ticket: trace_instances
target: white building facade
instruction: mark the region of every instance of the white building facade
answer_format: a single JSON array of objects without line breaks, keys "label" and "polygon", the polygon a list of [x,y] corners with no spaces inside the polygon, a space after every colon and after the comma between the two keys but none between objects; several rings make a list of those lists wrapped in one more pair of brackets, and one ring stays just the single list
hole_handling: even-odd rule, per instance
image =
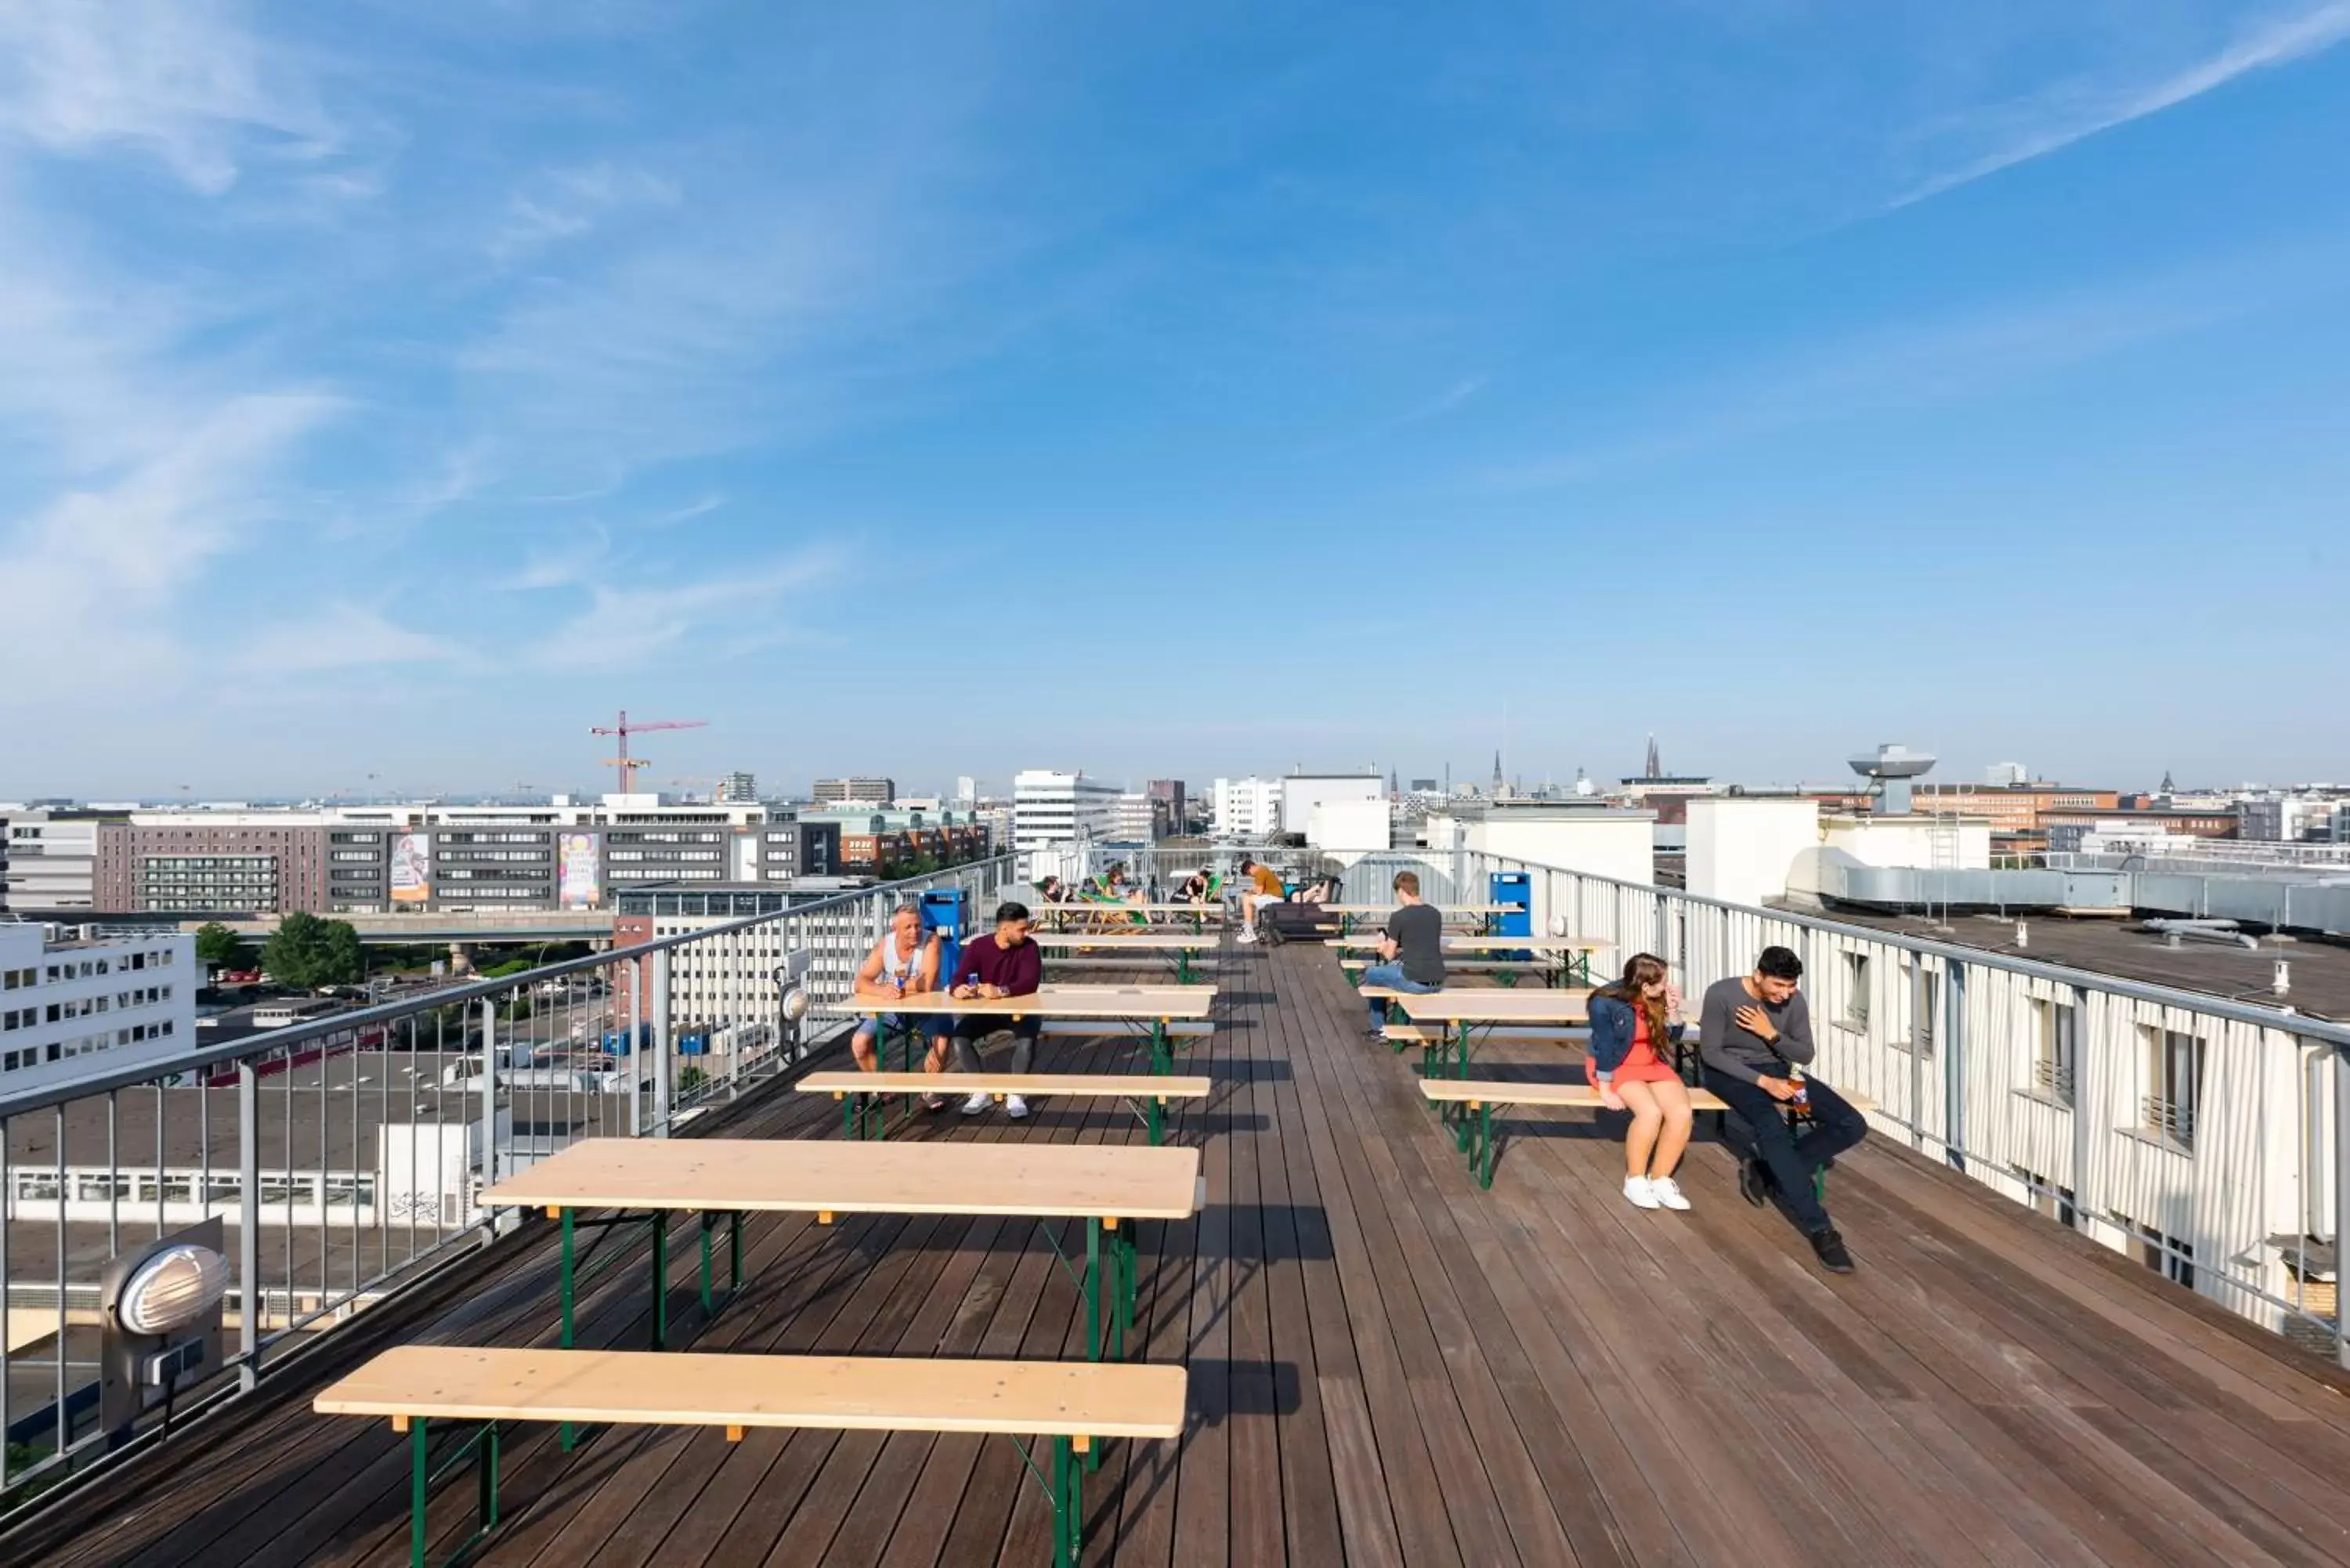
[{"label": "white building facade", "polygon": [[1115,823],[1118,800],[1123,792],[1118,785],[1087,778],[1082,772],[1034,769],[1019,772],[1014,780],[1014,848],[1024,852],[1049,846],[1116,836]]},{"label": "white building facade", "polygon": [[1153,800],[1146,794],[1129,791],[1116,797],[1111,821],[1110,836],[1118,841],[1147,844],[1155,842],[1159,836]]},{"label": "white building facade", "polygon": [[1268,839],[1281,830],[1282,782],[1253,776],[1242,779],[1216,778],[1213,786],[1213,831],[1218,836],[1248,840]]},{"label": "white building facade", "polygon": [[1281,793],[1279,832],[1290,834],[1307,834],[1311,829],[1315,807],[1326,803],[1384,801],[1387,794],[1385,777],[1375,774],[1323,775],[1297,774],[1284,776],[1280,782]]},{"label": "white building facade", "polygon": [[68,1081],[96,1071],[166,1057],[194,1045],[195,991],[201,982],[192,935],[0,921],[0,1086],[18,1088]]}]

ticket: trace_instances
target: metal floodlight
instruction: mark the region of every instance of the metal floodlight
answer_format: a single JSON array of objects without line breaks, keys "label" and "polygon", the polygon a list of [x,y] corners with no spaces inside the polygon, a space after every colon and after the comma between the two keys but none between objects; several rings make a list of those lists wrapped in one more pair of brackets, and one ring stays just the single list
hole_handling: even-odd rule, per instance
[{"label": "metal floodlight", "polygon": [[216,1217],[109,1260],[100,1279],[100,1420],[103,1430],[118,1434],[129,1430],[146,1411],[160,1404],[169,1422],[171,1398],[182,1380],[199,1381],[222,1368],[224,1303],[231,1282],[231,1269],[224,1253],[223,1220]]},{"label": "metal floodlight", "polygon": [[143,1335],[164,1335],[195,1322],[218,1306],[226,1294],[230,1278],[228,1261],[211,1248],[182,1242],[151,1255],[133,1271],[117,1303],[117,1314],[126,1330]]},{"label": "metal floodlight", "polygon": [[783,1017],[789,1023],[796,1023],[805,1018],[811,1007],[811,999],[804,988],[795,985],[786,992],[782,1002]]},{"label": "metal floodlight", "polygon": [[1563,939],[1571,935],[1566,917],[1562,913],[1553,915],[1549,922],[1551,936]]}]

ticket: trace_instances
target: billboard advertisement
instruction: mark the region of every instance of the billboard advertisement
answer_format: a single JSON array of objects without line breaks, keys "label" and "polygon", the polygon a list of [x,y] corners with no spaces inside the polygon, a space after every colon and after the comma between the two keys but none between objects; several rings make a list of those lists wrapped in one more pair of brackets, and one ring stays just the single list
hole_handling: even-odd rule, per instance
[{"label": "billboard advertisement", "polygon": [[558,902],[566,909],[587,909],[599,903],[600,857],[596,835],[583,832],[567,832],[558,836],[557,857],[559,872]]},{"label": "billboard advertisement", "polygon": [[390,895],[394,905],[412,905],[427,901],[432,897],[431,834],[421,833],[400,833],[392,836],[390,852]]}]

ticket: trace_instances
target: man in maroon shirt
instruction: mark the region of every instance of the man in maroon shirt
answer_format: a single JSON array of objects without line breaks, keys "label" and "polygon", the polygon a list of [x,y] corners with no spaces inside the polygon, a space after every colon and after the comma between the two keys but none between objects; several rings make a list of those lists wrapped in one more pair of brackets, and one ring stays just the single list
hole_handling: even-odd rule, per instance
[{"label": "man in maroon shirt", "polygon": [[[949,992],[954,999],[1017,997],[1034,994],[1040,986],[1042,965],[1040,948],[1029,940],[1030,910],[1019,902],[1006,902],[996,910],[994,931],[965,945]],[[1011,1072],[1029,1073],[1042,1021],[1033,1013],[1022,1015],[955,1013],[952,1042],[958,1070],[971,1075],[982,1072],[977,1043],[993,1033],[1007,1030],[1014,1036]],[[973,1093],[963,1104],[961,1113],[968,1117],[984,1113],[993,1102],[987,1093]],[[1016,1120],[1030,1114],[1024,1096],[1006,1096],[1006,1113]]]}]

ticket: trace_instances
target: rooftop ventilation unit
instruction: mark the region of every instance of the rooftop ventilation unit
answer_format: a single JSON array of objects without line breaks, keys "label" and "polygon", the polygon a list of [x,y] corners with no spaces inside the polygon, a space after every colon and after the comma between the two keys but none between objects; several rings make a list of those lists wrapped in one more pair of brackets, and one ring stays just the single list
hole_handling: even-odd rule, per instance
[{"label": "rooftop ventilation unit", "polygon": [[1871,793],[1879,797],[1879,809],[1884,815],[1905,815],[1912,811],[1914,781],[1932,770],[1937,759],[1930,753],[1916,752],[1900,743],[1883,743],[1872,753],[1847,759],[1853,771],[1873,781]]}]

